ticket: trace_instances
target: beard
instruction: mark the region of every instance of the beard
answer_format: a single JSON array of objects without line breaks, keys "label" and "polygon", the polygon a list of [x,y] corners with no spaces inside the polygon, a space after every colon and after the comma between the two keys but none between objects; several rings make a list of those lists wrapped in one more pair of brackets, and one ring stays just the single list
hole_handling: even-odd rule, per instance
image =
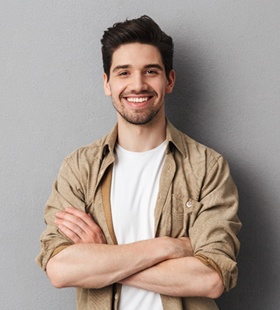
[{"label": "beard", "polygon": [[136,125],[144,125],[150,123],[156,116],[160,110],[161,108],[160,106],[156,108],[149,109],[148,111],[138,111],[132,112],[128,111],[124,108],[122,109],[123,106],[119,107],[115,104],[114,100],[112,100],[113,105],[118,114],[126,121],[131,124]]}]

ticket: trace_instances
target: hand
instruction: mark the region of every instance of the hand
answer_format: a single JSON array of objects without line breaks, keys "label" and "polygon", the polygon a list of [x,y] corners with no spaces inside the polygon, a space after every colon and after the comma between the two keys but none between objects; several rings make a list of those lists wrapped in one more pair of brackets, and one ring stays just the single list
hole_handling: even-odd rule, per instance
[{"label": "hand", "polygon": [[80,243],[87,243],[106,244],[106,240],[104,235],[102,231],[98,225],[94,221],[91,216],[91,215],[72,207],[67,207],[69,208],[65,208],[65,211],[61,211],[56,213],[56,218],[55,223],[61,231],[63,233],[75,243],[75,244]]}]

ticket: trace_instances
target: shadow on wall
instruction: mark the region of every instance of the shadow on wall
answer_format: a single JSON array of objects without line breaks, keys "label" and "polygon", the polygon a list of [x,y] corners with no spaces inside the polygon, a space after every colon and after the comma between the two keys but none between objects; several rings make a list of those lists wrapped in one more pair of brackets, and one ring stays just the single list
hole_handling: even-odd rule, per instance
[{"label": "shadow on wall", "polygon": [[[250,166],[246,167],[242,159],[231,156],[226,156],[230,163],[232,173],[239,190],[240,202],[239,216],[243,224],[243,227],[239,235],[241,243],[241,251],[238,258],[239,276],[237,287],[228,293],[224,293],[216,302],[221,310],[273,310],[278,308],[272,301],[272,293],[279,284],[279,280],[277,264],[277,256],[273,256],[272,244],[273,229],[270,224],[269,215],[266,211],[269,208],[268,203],[273,204],[273,199],[267,199],[265,191],[266,185],[262,183],[260,174],[256,173],[251,173],[258,167]],[[175,66],[177,77],[176,86],[171,98],[167,98],[166,107],[166,112],[168,117],[176,127],[195,139],[199,141],[208,141],[207,137],[211,136],[210,139],[214,140],[213,134],[220,129],[211,118],[217,112],[217,106],[214,106],[215,99],[213,96],[214,90],[210,91],[211,77],[207,76],[202,73],[200,60],[195,53],[191,53],[188,49],[188,57],[181,57],[177,55]],[[182,52],[187,47],[181,47]],[[276,279],[272,285],[271,279]],[[200,116],[203,112],[204,116]],[[206,115],[210,117],[203,117]]]},{"label": "shadow on wall", "polygon": [[[225,309],[228,310],[238,309],[243,310],[273,310],[279,308],[273,302],[273,294],[278,285],[276,280],[278,276],[279,268],[276,268],[277,260],[273,259],[272,243],[273,229],[266,212],[267,208],[267,204],[265,196],[265,184],[259,188],[255,185],[261,181],[252,177],[252,171],[250,167],[244,168],[241,164],[233,175],[239,189],[240,203],[239,215],[243,223],[243,227],[239,235],[241,246],[240,254],[238,258],[239,276],[237,287],[230,292],[223,295],[218,301],[221,310]],[[274,283],[269,279],[275,279]]]}]

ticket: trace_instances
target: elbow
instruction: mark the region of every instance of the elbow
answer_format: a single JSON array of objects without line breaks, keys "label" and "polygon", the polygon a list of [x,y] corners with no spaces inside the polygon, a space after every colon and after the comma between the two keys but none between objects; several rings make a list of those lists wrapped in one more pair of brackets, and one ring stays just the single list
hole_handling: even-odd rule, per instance
[{"label": "elbow", "polygon": [[52,285],[56,288],[62,288],[67,287],[65,280],[62,274],[57,262],[56,263],[53,257],[47,264],[46,268],[46,272],[49,279]]},{"label": "elbow", "polygon": [[223,282],[220,276],[217,272],[214,271],[211,275],[209,283],[208,292],[206,297],[208,297],[212,299],[216,299],[220,297],[224,291],[225,289]]}]

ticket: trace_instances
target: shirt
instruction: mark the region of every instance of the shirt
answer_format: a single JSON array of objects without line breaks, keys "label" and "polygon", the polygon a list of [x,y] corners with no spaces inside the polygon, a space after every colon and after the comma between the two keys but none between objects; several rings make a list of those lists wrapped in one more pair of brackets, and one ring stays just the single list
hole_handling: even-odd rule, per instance
[{"label": "shirt", "polygon": [[[115,158],[112,175],[110,195],[110,206],[114,230],[118,244],[126,244],[142,240],[154,238],[154,211],[158,194],[161,172],[165,158],[166,140],[158,146],[152,149],[141,152],[132,152],[125,149],[117,144],[115,147]],[[160,294],[154,292],[133,287],[129,285],[122,285],[119,306],[120,310],[144,309],[163,310]]]},{"label": "shirt", "polygon": [[[177,237],[188,236],[192,244],[194,256],[219,272],[226,290],[233,288],[236,284],[238,272],[236,260],[240,246],[237,237],[241,224],[237,215],[238,207],[238,195],[236,187],[231,176],[228,164],[222,156],[213,150],[197,142],[175,128],[168,120],[166,130],[166,137],[167,143],[166,156],[160,179],[160,187],[155,209],[155,237],[164,236]],[[114,149],[117,139],[117,124],[110,133],[90,145],[80,148],[65,158],[53,187],[45,208],[45,221],[47,225],[41,237],[41,250],[36,260],[44,271],[48,261],[59,247],[73,244],[73,242],[61,233],[54,223],[56,212],[70,205],[90,214],[103,231],[108,244],[114,244],[115,239],[113,229],[105,207],[106,201],[108,206],[109,190],[106,196],[102,190],[102,185],[114,161]],[[89,289],[77,288],[77,308],[82,310],[89,309],[118,309],[118,302],[120,291],[120,285],[116,284],[99,289]],[[184,298],[161,295],[164,309],[176,310],[183,309],[193,310],[197,309],[204,310],[218,309],[212,299],[199,297],[188,297]]]}]

